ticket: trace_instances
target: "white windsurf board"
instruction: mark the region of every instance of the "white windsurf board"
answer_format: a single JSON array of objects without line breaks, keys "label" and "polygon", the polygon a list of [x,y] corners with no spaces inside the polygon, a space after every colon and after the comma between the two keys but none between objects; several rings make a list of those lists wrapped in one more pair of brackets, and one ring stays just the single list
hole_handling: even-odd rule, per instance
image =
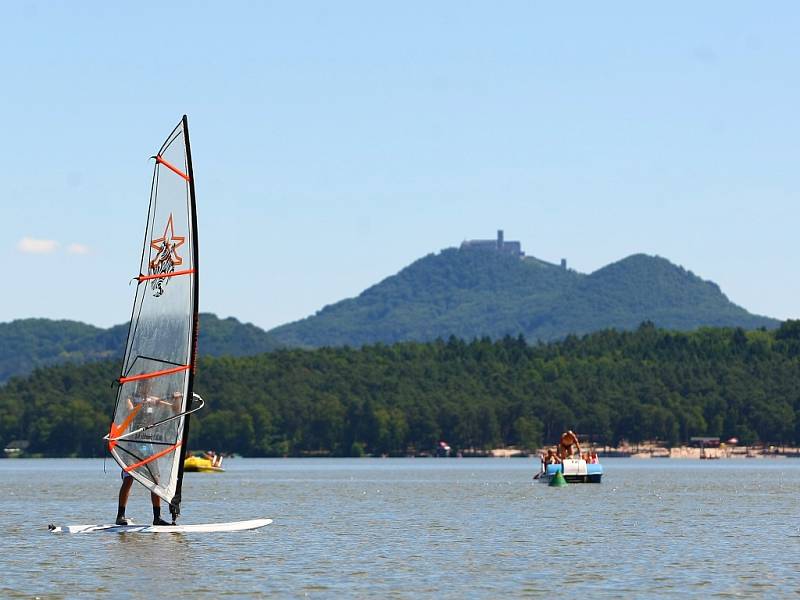
[{"label": "white windsurf board", "polygon": [[97,532],[118,533],[198,533],[221,532],[231,532],[257,529],[272,523],[272,519],[254,519],[250,520],[222,523],[197,524],[158,526],[144,524],[118,525],[114,524],[94,525],[83,525],[49,526],[50,531],[54,533],[93,533]]}]

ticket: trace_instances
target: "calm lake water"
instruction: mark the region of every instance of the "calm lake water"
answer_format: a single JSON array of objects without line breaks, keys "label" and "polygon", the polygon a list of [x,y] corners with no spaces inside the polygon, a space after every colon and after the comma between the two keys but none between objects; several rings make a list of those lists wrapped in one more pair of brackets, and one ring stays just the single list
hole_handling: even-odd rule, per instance
[{"label": "calm lake water", "polygon": [[[3,530],[0,563],[0,598],[264,597],[385,597],[490,598],[588,594],[593,597],[709,596],[716,597],[796,595],[800,589],[800,460],[691,461],[606,459],[603,484],[575,484],[558,489],[531,481],[539,463],[530,459],[237,459],[227,461],[225,474],[186,474],[182,523],[210,522],[269,517],[275,522],[259,531],[224,534],[50,534],[46,524],[108,523],[115,517],[119,475],[113,461],[91,460],[0,460],[0,521]],[[136,484],[127,514],[142,523],[150,519],[149,494]]]}]

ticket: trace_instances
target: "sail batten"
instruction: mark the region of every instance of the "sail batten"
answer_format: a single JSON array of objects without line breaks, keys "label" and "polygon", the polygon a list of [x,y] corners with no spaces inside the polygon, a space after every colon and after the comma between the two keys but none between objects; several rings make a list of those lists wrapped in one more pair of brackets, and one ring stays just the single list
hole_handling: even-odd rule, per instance
[{"label": "sail batten", "polygon": [[144,373],[128,377],[122,377],[118,379],[118,383],[124,383],[136,381],[173,374],[191,369],[191,365],[182,365],[174,368],[151,372],[152,373]]},{"label": "sail batten", "polygon": [[173,516],[178,514],[181,497],[182,461],[186,450],[189,414],[197,409],[191,409],[198,320],[198,271],[197,224],[187,120],[185,116],[156,153],[144,241],[132,314],[120,375],[113,421],[107,438],[110,453],[124,471],[169,503]]},{"label": "sail batten", "polygon": [[163,157],[158,154],[155,158],[158,163],[162,164],[175,173],[183,178],[188,181],[190,177],[173,165],[167,161],[163,159]]},{"label": "sail batten", "polygon": [[139,275],[136,279],[140,282],[161,278],[166,278],[192,274],[195,273],[195,269],[188,269],[186,270],[163,274]]},{"label": "sail batten", "polygon": [[134,464],[125,466],[124,469],[127,472],[145,465],[153,461],[158,459],[167,454],[174,451],[183,443],[179,441],[165,449],[158,452]]}]

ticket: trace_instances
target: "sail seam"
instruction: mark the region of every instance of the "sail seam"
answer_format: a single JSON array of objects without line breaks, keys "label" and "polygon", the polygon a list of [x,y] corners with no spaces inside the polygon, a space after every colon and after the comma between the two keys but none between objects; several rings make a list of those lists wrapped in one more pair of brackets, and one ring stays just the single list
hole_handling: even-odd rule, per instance
[{"label": "sail seam", "polygon": [[176,442],[172,441],[160,441],[144,438],[124,437],[126,438],[118,439],[115,443],[119,444],[124,443],[141,444],[145,444],[165,446],[173,445]]},{"label": "sail seam", "polygon": [[[172,365],[176,367],[184,366],[184,363],[171,361],[166,359],[142,354],[136,355],[136,360],[140,359]],[[130,369],[127,371],[130,372]]]}]

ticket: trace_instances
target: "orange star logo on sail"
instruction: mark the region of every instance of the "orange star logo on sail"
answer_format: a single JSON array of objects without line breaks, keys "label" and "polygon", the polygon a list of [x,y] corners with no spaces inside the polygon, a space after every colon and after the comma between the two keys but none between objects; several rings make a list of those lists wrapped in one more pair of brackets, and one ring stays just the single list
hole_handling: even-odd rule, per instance
[{"label": "orange star logo on sail", "polygon": [[173,217],[172,213],[170,213],[165,229],[164,234],[161,238],[151,240],[151,248],[157,252],[156,256],[150,263],[151,271],[156,272],[158,266],[167,260],[174,266],[180,266],[183,262],[182,257],[178,256],[177,249],[185,243],[185,236],[175,236],[174,232]]},{"label": "orange star logo on sail", "polygon": [[175,267],[183,263],[182,257],[177,253],[177,249],[185,243],[186,238],[182,236],[175,236],[174,229],[173,216],[171,212],[162,237],[151,240],[151,252],[155,250],[155,256],[149,263],[149,274],[147,278],[151,280],[150,284],[154,297],[159,297],[164,294],[166,285],[173,274],[179,273],[183,275],[184,271],[175,272]]}]

